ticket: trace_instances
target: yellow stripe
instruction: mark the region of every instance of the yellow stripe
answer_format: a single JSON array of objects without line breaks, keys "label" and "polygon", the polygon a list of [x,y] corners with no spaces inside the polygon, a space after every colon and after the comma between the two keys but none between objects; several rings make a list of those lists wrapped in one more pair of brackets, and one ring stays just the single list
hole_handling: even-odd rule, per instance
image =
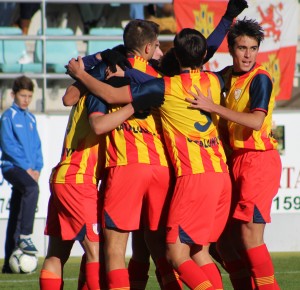
[{"label": "yellow stripe", "polygon": [[261,286],[266,285],[270,285],[274,284],[274,275],[270,276],[268,276],[256,278],[254,278],[256,285]]},{"label": "yellow stripe", "polygon": [[208,280],[207,280],[203,282],[194,288],[194,290],[205,290],[211,287],[212,287],[212,285],[210,281]]}]

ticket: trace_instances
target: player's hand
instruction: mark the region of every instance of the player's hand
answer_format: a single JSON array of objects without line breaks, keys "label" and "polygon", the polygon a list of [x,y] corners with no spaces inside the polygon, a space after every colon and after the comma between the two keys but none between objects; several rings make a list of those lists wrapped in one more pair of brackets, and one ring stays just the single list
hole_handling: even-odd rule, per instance
[{"label": "player's hand", "polygon": [[67,69],[66,73],[68,74],[75,79],[77,79],[80,73],[84,71],[84,64],[81,57],[79,56],[77,60],[74,58],[71,59],[66,67]]},{"label": "player's hand", "polygon": [[117,71],[113,72],[110,66],[107,67],[105,73],[106,79],[108,79],[115,76],[116,77],[124,77],[125,75],[125,73],[123,69],[117,65],[116,66],[116,70]]},{"label": "player's hand", "polygon": [[238,16],[244,9],[248,7],[247,1],[245,0],[229,0],[226,11],[224,15],[224,17],[230,20],[232,20]]},{"label": "player's hand", "polygon": [[214,104],[211,94],[211,92],[210,88],[208,88],[207,93],[207,97],[204,95],[196,85],[194,85],[194,87],[197,93],[195,93],[189,90],[188,93],[194,97],[192,98],[186,98],[185,100],[190,103],[190,108],[199,109],[210,113],[213,112],[213,108]]},{"label": "player's hand", "polygon": [[106,51],[101,52],[101,57],[104,62],[109,66],[112,72],[116,72],[116,66],[118,65],[121,69],[125,71],[127,66],[127,68],[132,68],[132,67],[126,56],[115,50],[110,49],[104,50]]}]

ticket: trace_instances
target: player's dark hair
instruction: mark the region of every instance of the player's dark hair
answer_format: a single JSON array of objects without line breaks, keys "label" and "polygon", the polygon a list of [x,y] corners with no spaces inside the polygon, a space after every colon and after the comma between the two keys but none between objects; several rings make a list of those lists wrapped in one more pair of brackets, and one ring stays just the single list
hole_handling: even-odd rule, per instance
[{"label": "player's dark hair", "polygon": [[180,73],[180,66],[177,59],[175,55],[174,48],[172,47],[163,55],[159,63],[158,70],[159,71],[164,75],[171,77],[175,75],[181,74]]},{"label": "player's dark hair", "polygon": [[128,52],[133,52],[138,49],[141,48],[148,43],[152,42],[156,40],[159,33],[159,25],[152,21],[146,20],[134,19],[129,22],[126,26],[124,30],[123,37],[124,44]]},{"label": "player's dark hair", "polygon": [[182,67],[190,67],[193,69],[200,68],[202,65],[205,54],[206,54],[207,46],[206,38],[198,31],[194,29],[188,28],[184,28],[175,36],[174,41],[174,51],[179,62]]},{"label": "player's dark hair", "polygon": [[227,36],[228,47],[234,48],[233,47],[235,43],[235,39],[240,36],[248,36],[248,37],[256,39],[259,48],[261,42],[264,40],[264,31],[263,29],[256,20],[252,19],[246,19],[246,16],[245,18],[241,20],[237,20],[230,28],[228,33]]},{"label": "player's dark hair", "polygon": [[17,78],[16,78],[13,83],[12,90],[15,94],[20,91],[20,90],[25,89],[29,91],[33,92],[34,88],[34,86],[33,81],[29,78],[25,76],[21,76]]}]

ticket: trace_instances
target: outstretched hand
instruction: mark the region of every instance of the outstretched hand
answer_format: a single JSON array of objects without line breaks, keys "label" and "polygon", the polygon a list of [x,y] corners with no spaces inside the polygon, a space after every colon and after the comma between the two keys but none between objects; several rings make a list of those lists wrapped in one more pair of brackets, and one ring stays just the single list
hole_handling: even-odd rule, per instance
[{"label": "outstretched hand", "polygon": [[213,112],[213,106],[215,105],[212,98],[210,88],[208,88],[207,92],[207,96],[204,95],[196,85],[194,85],[194,87],[197,93],[195,93],[190,90],[187,92],[194,97],[192,98],[186,98],[185,100],[190,103],[190,108],[199,109],[210,113]]},{"label": "outstretched hand", "polygon": [[232,20],[238,16],[244,9],[248,7],[247,1],[245,0],[229,0],[226,11],[224,15],[224,17],[230,20]]}]

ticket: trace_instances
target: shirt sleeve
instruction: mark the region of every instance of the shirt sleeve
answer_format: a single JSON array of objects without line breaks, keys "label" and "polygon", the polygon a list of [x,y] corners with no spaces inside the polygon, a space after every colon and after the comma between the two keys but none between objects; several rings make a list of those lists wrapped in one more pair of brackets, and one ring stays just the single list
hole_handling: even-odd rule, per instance
[{"label": "shirt sleeve", "polygon": [[155,77],[142,72],[136,69],[127,69],[125,72],[125,77],[131,78],[130,79],[131,81],[136,83],[138,84],[146,82],[153,79],[157,79]]},{"label": "shirt sleeve", "polygon": [[263,74],[257,74],[253,79],[250,86],[250,110],[253,111],[257,110],[264,111],[266,114],[268,111],[268,107],[270,99],[272,93],[273,85],[271,80],[267,75]]},{"label": "shirt sleeve", "polygon": [[222,17],[219,23],[212,33],[208,36],[207,41],[207,54],[203,62],[204,63],[206,63],[214,54],[220,46],[227,34],[228,30],[230,27],[232,23],[233,22],[229,20],[223,17]]},{"label": "shirt sleeve", "polygon": [[86,73],[88,73],[95,78],[101,81],[105,79],[105,71],[107,66],[106,65],[104,62],[99,62],[99,64],[98,64],[91,69],[86,71],[88,72]]},{"label": "shirt sleeve", "polygon": [[87,109],[88,115],[89,116],[94,113],[106,114],[108,112],[107,105],[103,100],[99,98],[94,96],[93,94],[89,94],[86,98],[85,104]]},{"label": "shirt sleeve", "polygon": [[[159,96],[164,96],[165,88],[165,83],[163,78],[155,78],[153,79],[148,81],[141,84],[131,83],[130,87],[131,93],[133,99],[140,98],[150,98],[154,100],[156,96],[161,97]],[[150,108],[151,104],[150,102],[149,106]]]},{"label": "shirt sleeve", "polygon": [[82,59],[83,62],[85,67],[85,70],[89,70],[93,68],[93,67],[97,65],[102,61],[96,58],[97,53],[94,54],[85,56]]},{"label": "shirt sleeve", "polygon": [[4,114],[1,119],[0,130],[0,143],[3,157],[14,165],[24,169],[26,170],[31,167],[30,166],[26,161],[24,158],[24,149],[19,142],[17,142],[14,132],[13,125],[12,121],[8,114]]}]

